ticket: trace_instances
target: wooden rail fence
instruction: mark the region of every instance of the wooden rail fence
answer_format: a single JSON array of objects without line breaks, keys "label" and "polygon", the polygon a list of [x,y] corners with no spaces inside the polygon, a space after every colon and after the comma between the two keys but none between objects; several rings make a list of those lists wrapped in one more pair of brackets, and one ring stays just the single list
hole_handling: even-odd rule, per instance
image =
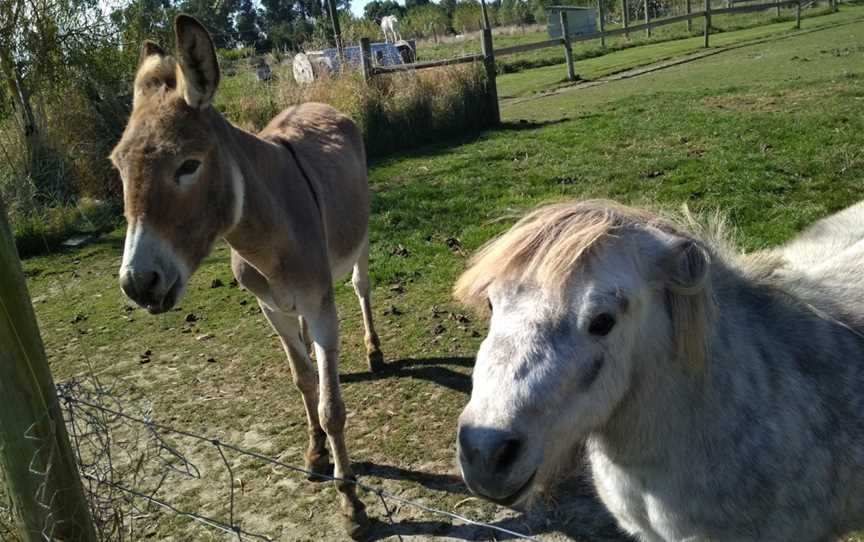
[{"label": "wooden rail fence", "polygon": [[[491,31],[488,27],[481,32],[481,52],[446,59],[416,62],[391,66],[375,66],[372,61],[371,46],[368,38],[360,38],[361,58],[361,72],[367,80],[378,75],[388,74],[462,64],[483,62],[488,82],[488,96],[490,103],[494,103],[495,121],[500,119],[495,78],[495,58],[553,47],[563,47],[568,81],[577,80],[572,49],[573,43],[600,39],[601,47],[605,47],[607,38],[623,35],[628,38],[632,32],[645,31],[647,36],[651,36],[652,29],[672,24],[687,22],[688,33],[693,31],[693,20],[703,19],[704,47],[710,47],[711,21],[712,16],[727,14],[745,13],[775,9],[778,16],[782,8],[795,8],[795,28],[800,30],[801,9],[817,4],[819,0],[782,0],[753,4],[745,3],[753,0],[728,0],[724,8],[713,8],[710,0],[705,0],[702,11],[693,11],[692,0],[686,0],[684,14],[654,19],[649,17],[648,0],[644,0],[645,23],[630,25],[628,0],[622,0],[623,27],[605,30],[603,2],[598,0],[599,31],[588,34],[570,35],[567,24],[567,11],[564,7],[559,13],[563,37],[494,49]],[[833,12],[837,10],[839,0],[826,0]]]}]

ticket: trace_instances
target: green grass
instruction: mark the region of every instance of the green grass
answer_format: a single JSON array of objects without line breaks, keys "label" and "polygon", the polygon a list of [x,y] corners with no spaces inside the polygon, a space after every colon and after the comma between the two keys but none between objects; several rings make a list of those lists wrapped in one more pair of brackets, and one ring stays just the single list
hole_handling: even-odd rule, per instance
[{"label": "green grass", "polygon": [[[341,371],[349,417],[347,432],[350,452],[368,481],[406,497],[492,522],[514,516],[488,503],[466,499],[453,465],[456,418],[467,400],[471,360],[486,326],[481,315],[467,314],[469,321],[454,316],[465,312],[450,299],[450,287],[473,249],[511,224],[514,217],[540,203],[564,198],[605,197],[656,208],[676,208],[685,202],[697,211],[721,208],[738,231],[741,247],[752,250],[780,243],[816,219],[862,198],[864,187],[864,22],[855,23],[734,50],[637,78],[508,105],[503,111],[509,121],[497,130],[378,160],[369,170],[374,196],[371,228],[374,313],[391,370],[378,376],[366,373],[359,310],[348,282],[337,285],[342,334]],[[178,309],[158,318],[130,308],[115,284],[124,235],[119,230],[82,249],[26,260],[25,266],[52,368],[58,381],[94,370],[114,386],[129,411],[151,406],[155,420],[214,436],[300,465],[305,447],[304,414],[279,345],[248,293],[229,286],[228,248],[220,244],[194,277]],[[306,482],[289,473],[233,459],[234,475],[244,483],[235,506],[246,527],[283,539],[316,540],[338,538],[333,487]],[[612,540],[606,517],[585,507],[586,496],[566,492],[556,513],[507,520],[510,528],[583,540]],[[181,508],[224,513],[226,475],[213,451],[183,448],[207,474],[202,481],[166,485],[165,495]],[[375,533],[480,538],[487,533],[452,527],[441,519],[402,506],[396,510],[397,528],[379,526]],[[155,539],[202,538],[202,529],[160,511],[135,522]],[[384,518],[384,509],[373,495],[363,496],[373,516]],[[859,11],[845,8],[835,20],[853,20]],[[217,277],[227,286],[210,288]],[[187,324],[189,312],[199,319]]]},{"label": "green grass", "polygon": [[[700,36],[672,40],[615,50],[603,56],[593,56],[575,62],[575,70],[581,80],[591,80],[630,68],[703,50],[704,38]],[[561,58],[561,63],[527,71],[502,75],[497,80],[499,98],[520,97],[547,91],[558,86],[566,85],[566,69]],[[793,23],[788,20],[763,26],[712,34],[710,38],[711,48],[720,48],[794,32]],[[843,13],[825,14],[802,21],[802,29],[806,31],[836,24],[842,21],[848,21],[851,16],[860,17],[864,16],[864,6],[843,6]],[[663,28],[674,28],[679,25],[671,25]],[[682,28],[686,28],[682,22]]]},{"label": "green grass", "polygon": [[[600,39],[573,43],[574,59],[583,60],[602,56],[611,52],[631,49],[643,46],[696,37],[695,42],[702,43],[702,20],[694,19],[691,32],[687,30],[687,22],[653,28],[650,38],[644,31],[630,33],[629,37],[620,36],[607,38],[605,48],[601,47]],[[773,9],[758,12],[716,15],[712,19],[712,32],[720,34],[739,30],[769,26],[794,21],[794,9],[781,9],[779,16]],[[497,58],[497,67],[500,74],[510,74],[533,68],[564,64],[563,47],[553,47],[534,51]],[[459,40],[449,39],[439,43],[423,42],[418,45],[418,52],[422,59],[444,58],[480,52],[480,33],[473,33]],[[493,39],[495,49],[543,41],[549,39],[544,25],[540,31],[536,25],[511,34],[496,33]],[[824,5],[802,11],[802,18],[817,17],[830,12]],[[665,3],[670,12],[665,16],[685,14],[683,2]],[[672,46],[667,54],[676,54],[682,51],[681,46]],[[543,84],[560,82],[564,77],[559,75],[557,79],[538,85],[537,89],[543,88]],[[693,11],[702,10],[702,3],[694,2]],[[620,29],[620,25],[607,24],[606,30]],[[725,7],[725,2],[713,0],[715,7]],[[768,30],[769,34],[778,32],[776,27]],[[630,22],[634,25],[644,22],[640,20]],[[766,34],[758,31],[753,35],[760,36]],[[789,25],[781,27],[787,31]]]}]

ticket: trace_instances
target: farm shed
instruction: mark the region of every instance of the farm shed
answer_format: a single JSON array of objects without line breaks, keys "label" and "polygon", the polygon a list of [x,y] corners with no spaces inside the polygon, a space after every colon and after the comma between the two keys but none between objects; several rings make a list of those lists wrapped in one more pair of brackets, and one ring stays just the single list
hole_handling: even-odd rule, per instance
[{"label": "farm shed", "polygon": [[545,9],[547,17],[547,30],[550,38],[562,38],[562,33],[560,23],[560,11],[566,11],[567,15],[567,23],[570,36],[578,35],[591,34],[596,32],[596,11],[592,8],[568,6],[550,6]]}]

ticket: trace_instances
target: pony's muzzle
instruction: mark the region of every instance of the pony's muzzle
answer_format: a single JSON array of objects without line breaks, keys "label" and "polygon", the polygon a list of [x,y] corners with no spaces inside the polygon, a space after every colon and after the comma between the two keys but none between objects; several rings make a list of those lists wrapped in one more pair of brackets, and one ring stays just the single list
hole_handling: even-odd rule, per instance
[{"label": "pony's muzzle", "polygon": [[525,440],[516,433],[491,428],[466,425],[460,425],[458,432],[458,454],[460,467],[464,481],[471,491],[494,502],[509,506],[520,500],[529,490],[535,471],[525,467],[526,446]]}]

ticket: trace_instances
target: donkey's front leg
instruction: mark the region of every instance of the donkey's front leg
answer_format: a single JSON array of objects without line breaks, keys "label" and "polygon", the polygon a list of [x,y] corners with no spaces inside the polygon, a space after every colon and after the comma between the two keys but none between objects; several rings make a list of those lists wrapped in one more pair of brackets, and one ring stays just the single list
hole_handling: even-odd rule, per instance
[{"label": "donkey's front leg", "polygon": [[316,314],[309,314],[308,318],[311,337],[314,342],[319,373],[319,399],[318,411],[321,424],[327,435],[334,458],[334,475],[337,479],[336,486],[341,496],[341,508],[346,520],[346,525],[349,535],[353,538],[361,538],[368,529],[369,521],[365,511],[365,506],[356,495],[353,472],[345,443],[344,430],[346,415],[345,406],[340,393],[338,366],[338,320],[332,290],[326,293]]},{"label": "donkey's front leg", "polygon": [[[273,310],[263,303],[259,303],[262,312],[280,337],[284,349],[287,355],[294,383],[301,392],[307,416],[309,439],[309,444],[305,459],[305,469],[314,473],[327,475],[329,460],[326,444],[326,434],[320,425],[318,409],[318,378],[315,368],[309,358],[307,346],[304,342],[302,324],[297,316],[279,311]],[[319,482],[324,479],[309,474],[308,479]]]}]

